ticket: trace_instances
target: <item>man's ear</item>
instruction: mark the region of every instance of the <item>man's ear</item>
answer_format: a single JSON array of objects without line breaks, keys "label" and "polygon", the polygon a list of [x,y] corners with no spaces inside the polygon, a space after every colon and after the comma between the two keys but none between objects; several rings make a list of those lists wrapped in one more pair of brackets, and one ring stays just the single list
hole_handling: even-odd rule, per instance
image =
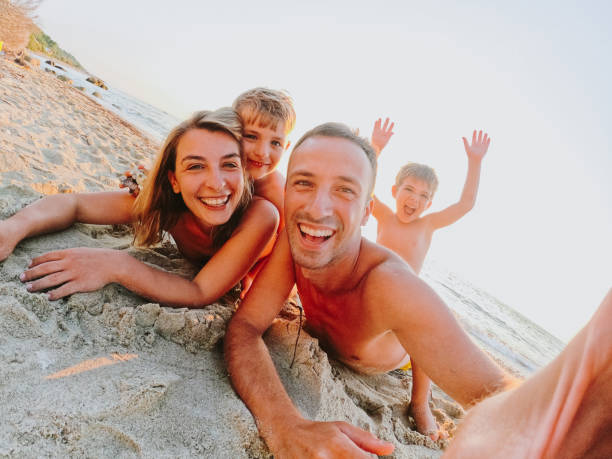
[{"label": "man's ear", "polygon": [[173,191],[177,194],[180,193],[180,188],[174,172],[175,171],[169,170],[168,171],[168,178],[172,187]]},{"label": "man's ear", "polygon": [[394,185],[392,187],[392,195],[395,200],[397,193],[397,187],[398,186]]},{"label": "man's ear", "polygon": [[372,196],[370,196],[368,201],[366,204],[364,211],[364,215],[361,222],[361,226],[365,226],[371,213],[372,213],[374,204],[374,200]]}]

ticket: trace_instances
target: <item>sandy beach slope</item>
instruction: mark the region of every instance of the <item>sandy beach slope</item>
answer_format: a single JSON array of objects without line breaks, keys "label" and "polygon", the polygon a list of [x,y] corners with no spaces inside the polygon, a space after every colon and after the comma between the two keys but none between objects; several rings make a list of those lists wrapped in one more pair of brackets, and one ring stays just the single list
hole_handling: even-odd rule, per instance
[{"label": "sandy beach slope", "polygon": [[[122,227],[75,225],[66,231],[25,240],[0,267],[0,457],[180,457],[251,458],[270,457],[250,414],[232,390],[223,361],[220,342],[234,307],[230,301],[195,310],[165,308],[134,295],[116,284],[97,291],[50,303],[43,294],[29,294],[18,278],[31,258],[51,250],[80,246],[113,248],[127,251],[143,261],[189,277],[195,269],[183,260],[170,243],[148,250],[132,248],[129,230]],[[25,70],[0,57],[0,218],[6,218],[44,194],[117,189],[119,173],[140,163],[150,163],[157,146],[134,128],[58,78],[38,70]],[[405,410],[410,391],[410,375],[400,371],[380,376],[358,376],[338,363],[329,360],[316,341],[302,333],[294,367],[289,369],[298,323],[289,312],[275,322],[265,338],[289,394],[306,416],[321,420],[344,420],[369,430],[396,445],[395,458],[440,457],[440,446],[414,431]],[[434,396],[434,414],[452,429],[462,410],[437,391]]]}]

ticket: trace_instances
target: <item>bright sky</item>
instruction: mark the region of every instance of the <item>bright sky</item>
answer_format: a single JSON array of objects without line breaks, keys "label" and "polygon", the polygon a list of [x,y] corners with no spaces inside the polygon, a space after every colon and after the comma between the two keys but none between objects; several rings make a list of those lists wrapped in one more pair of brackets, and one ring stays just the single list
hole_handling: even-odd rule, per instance
[{"label": "bright sky", "polygon": [[[459,222],[436,233],[429,256],[566,340],[585,324],[612,285],[612,145],[611,33],[612,8],[608,2],[550,1],[468,1],[464,2],[380,1],[264,1],[203,2],[199,0],[108,0],[92,9],[80,0],[46,0],[38,10],[40,26],[89,70],[111,84],[182,119],[197,110],[229,105],[241,91],[258,85],[286,89],[294,98],[299,121],[291,137],[294,141],[309,128],[326,121],[342,121],[368,135],[376,117],[389,116],[396,122],[396,132],[381,159],[376,194],[393,206],[390,189],[399,166],[408,161],[426,162],[437,170],[441,184],[431,209],[439,210],[459,199],[468,163],[460,139],[476,128],[487,130],[493,139],[483,167],[480,191],[476,208]],[[375,238],[374,224],[365,233]]]}]

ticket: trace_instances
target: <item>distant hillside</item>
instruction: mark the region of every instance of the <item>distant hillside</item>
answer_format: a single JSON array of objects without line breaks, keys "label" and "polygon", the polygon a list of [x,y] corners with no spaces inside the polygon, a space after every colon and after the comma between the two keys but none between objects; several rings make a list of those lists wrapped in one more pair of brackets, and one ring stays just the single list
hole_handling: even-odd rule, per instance
[{"label": "distant hillside", "polygon": [[60,48],[55,41],[41,30],[33,32],[30,36],[27,48],[37,53],[46,55],[54,59],[68,64],[78,69],[84,69],[74,56]]}]

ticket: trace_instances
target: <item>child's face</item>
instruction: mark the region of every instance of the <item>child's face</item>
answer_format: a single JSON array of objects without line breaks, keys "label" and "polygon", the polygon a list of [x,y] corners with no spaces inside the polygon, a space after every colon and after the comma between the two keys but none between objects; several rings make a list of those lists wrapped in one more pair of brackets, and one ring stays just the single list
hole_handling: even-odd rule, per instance
[{"label": "child's face", "polygon": [[175,171],[168,171],[168,176],[174,192],[180,193],[187,207],[204,227],[212,227],[224,224],[229,220],[241,200],[245,184],[238,142],[228,134],[221,132],[213,132],[203,129],[191,129],[182,136],[177,145]]},{"label": "child's face", "polygon": [[264,127],[260,126],[257,121],[244,125],[242,147],[247,159],[247,170],[254,180],[258,180],[274,171],[280,160],[282,154],[287,146],[287,134],[285,130],[285,124],[279,121],[274,129],[272,126]]},{"label": "child's face", "polygon": [[419,218],[422,213],[431,206],[432,196],[430,185],[426,182],[413,176],[408,176],[403,181],[399,187],[393,186],[392,190],[393,196],[396,200],[396,214],[399,220],[404,223],[408,223]]}]

